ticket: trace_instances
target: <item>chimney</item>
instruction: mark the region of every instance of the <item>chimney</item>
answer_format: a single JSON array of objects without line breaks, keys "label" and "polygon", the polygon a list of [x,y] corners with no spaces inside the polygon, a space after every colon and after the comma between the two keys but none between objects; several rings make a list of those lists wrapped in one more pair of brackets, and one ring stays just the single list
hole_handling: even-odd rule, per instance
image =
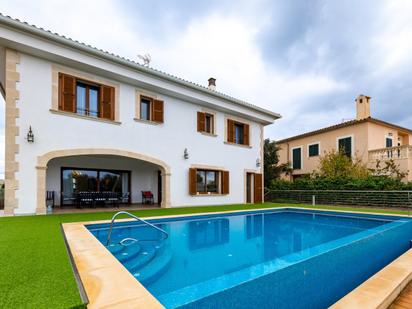
[{"label": "chimney", "polygon": [[216,88],[216,79],[211,77],[211,78],[208,79],[208,88],[209,90],[213,90],[213,92]]},{"label": "chimney", "polygon": [[356,103],[356,118],[357,120],[361,120],[367,118],[368,118],[371,116],[370,111],[370,101],[371,97],[366,96],[361,94],[361,95],[358,96],[355,101]]}]

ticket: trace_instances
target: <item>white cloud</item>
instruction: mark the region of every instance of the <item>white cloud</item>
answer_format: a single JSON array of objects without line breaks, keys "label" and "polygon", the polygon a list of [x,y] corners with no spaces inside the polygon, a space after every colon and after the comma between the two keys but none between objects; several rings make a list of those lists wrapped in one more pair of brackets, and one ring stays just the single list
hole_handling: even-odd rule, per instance
[{"label": "white cloud", "polygon": [[[375,79],[382,88],[386,74],[400,70],[410,63],[412,24],[409,14],[412,5],[407,0],[384,2],[382,10],[377,10],[372,20],[363,20],[361,10],[353,10],[350,4],[333,9],[333,3],[323,6],[310,18],[304,19],[307,23],[289,31],[295,24],[301,22],[300,16],[293,16],[294,10],[281,11],[292,3],[270,7],[271,1],[240,1],[235,5],[224,3],[212,7],[209,14],[198,14],[195,19],[190,15],[184,23],[176,23],[174,12],[164,12],[165,15],[148,21],[145,17],[144,5],[136,5],[125,8],[123,2],[111,0],[96,0],[26,1],[18,0],[12,1],[0,0],[3,13],[106,50],[137,60],[137,54],[151,53],[153,67],[204,85],[211,76],[216,77],[218,90],[282,114],[284,119],[267,128],[266,135],[274,139],[281,138],[335,123],[353,116],[354,112],[353,100],[359,91],[369,91],[369,86]],[[278,61],[268,61],[267,48],[263,56],[261,34],[268,31],[283,39],[278,42],[287,52],[284,67]],[[354,26],[346,31],[351,21],[335,21],[335,14],[340,15],[341,10],[347,10],[343,16],[354,16]],[[341,75],[348,64],[351,69],[359,69],[360,74],[354,73],[349,79]],[[280,56],[274,39],[272,60]],[[352,54],[351,63],[346,63],[346,53]],[[361,37],[356,35],[356,28],[362,26]],[[300,66],[313,60],[316,66]],[[286,34],[297,37],[284,40]],[[340,69],[340,73],[334,75],[333,69]],[[292,22],[283,24],[290,17]],[[334,30],[328,32],[328,25]],[[0,166],[4,158],[0,156]],[[370,22],[373,27],[368,28]]]}]

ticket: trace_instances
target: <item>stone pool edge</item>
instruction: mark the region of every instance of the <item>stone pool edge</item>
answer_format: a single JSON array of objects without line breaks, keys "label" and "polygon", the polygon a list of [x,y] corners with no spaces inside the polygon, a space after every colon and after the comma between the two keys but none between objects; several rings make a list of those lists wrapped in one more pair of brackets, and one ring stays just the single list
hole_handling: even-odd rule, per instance
[{"label": "stone pool edge", "polygon": [[89,301],[87,308],[164,308],[156,298],[127,271],[123,266],[88,230],[83,223],[78,222],[76,223],[67,223],[61,224],[66,237],[67,243]]},{"label": "stone pool edge", "polygon": [[[86,293],[89,300],[88,308],[100,308],[104,307],[117,308],[129,307],[164,308],[162,304],[135,278],[128,271],[95,237],[86,227],[86,225],[107,223],[111,220],[64,223],[62,225],[69,249],[72,255]],[[357,287],[330,307],[334,309],[347,308],[386,308],[393,302],[403,289],[412,279],[412,248]],[[367,212],[357,212],[341,210],[329,210],[313,208],[291,207],[262,208],[228,211],[146,217],[145,220],[174,218],[254,211],[293,209],[312,210],[328,212],[355,213],[374,215],[411,218],[410,216]],[[134,219],[120,219],[117,221],[134,221]]]}]

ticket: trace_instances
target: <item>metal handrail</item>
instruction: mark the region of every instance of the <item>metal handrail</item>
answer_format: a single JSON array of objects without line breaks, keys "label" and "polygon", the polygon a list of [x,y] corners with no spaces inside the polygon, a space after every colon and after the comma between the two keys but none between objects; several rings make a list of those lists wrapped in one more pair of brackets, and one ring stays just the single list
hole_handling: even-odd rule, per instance
[{"label": "metal handrail", "polygon": [[113,226],[115,220],[118,216],[123,214],[133,218],[146,224],[154,228],[159,231],[165,236],[164,239],[167,239],[169,235],[168,234],[167,232],[160,228],[136,216],[125,211],[122,211],[118,212],[112,217],[110,227],[106,245],[107,247],[110,243]]}]

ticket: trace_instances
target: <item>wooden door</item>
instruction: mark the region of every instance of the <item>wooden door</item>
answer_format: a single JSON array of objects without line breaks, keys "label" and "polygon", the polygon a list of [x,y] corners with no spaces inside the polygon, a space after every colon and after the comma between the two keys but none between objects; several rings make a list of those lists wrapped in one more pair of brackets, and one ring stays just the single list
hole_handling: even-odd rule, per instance
[{"label": "wooden door", "polygon": [[253,179],[254,177],[254,203],[262,203],[263,201],[263,181],[262,174],[256,173],[255,172]]},{"label": "wooden door", "polygon": [[253,203],[252,196],[253,198],[253,186],[254,188],[253,181],[253,173],[248,173],[250,172],[246,173],[246,203]]}]

